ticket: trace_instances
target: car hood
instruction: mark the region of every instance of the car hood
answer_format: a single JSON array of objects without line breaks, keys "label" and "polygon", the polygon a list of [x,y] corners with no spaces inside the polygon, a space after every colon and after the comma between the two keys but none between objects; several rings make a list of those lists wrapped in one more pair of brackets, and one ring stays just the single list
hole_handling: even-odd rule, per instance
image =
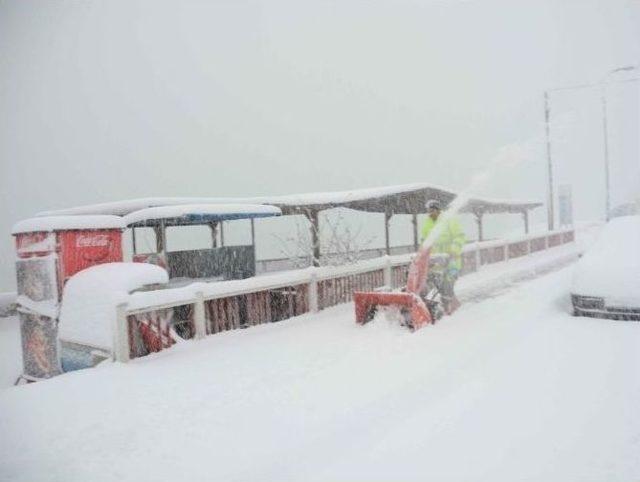
[{"label": "car hood", "polygon": [[606,306],[631,307],[640,307],[640,216],[629,216],[624,219],[620,218],[612,221],[604,228],[597,241],[584,255],[575,267],[571,292],[576,295],[591,296],[604,298]]}]

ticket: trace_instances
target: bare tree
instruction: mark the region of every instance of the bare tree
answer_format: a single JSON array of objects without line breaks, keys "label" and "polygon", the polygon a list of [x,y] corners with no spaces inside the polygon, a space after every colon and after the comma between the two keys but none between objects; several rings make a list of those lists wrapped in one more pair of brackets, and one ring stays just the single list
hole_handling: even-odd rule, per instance
[{"label": "bare tree", "polygon": [[303,224],[300,218],[295,218],[295,231],[289,235],[285,237],[273,234],[274,238],[279,241],[279,249],[282,255],[290,260],[294,268],[301,268],[309,266],[311,263],[312,254],[310,233],[308,227]]},{"label": "bare tree", "polygon": [[[321,266],[329,265],[334,266],[352,263],[362,259],[363,252],[374,242],[375,236],[363,239],[361,226],[354,230],[346,221],[340,212],[335,219],[325,216],[322,221],[325,236],[321,239],[322,254],[317,264]],[[279,243],[280,252],[291,261],[293,267],[298,268],[310,266],[313,260],[312,238],[310,230],[319,228],[296,218],[295,229],[289,236],[284,237],[274,234]],[[319,240],[321,233],[317,233]]]},{"label": "bare tree", "polygon": [[363,252],[371,246],[375,236],[371,236],[362,240],[362,225],[355,230],[345,221],[342,213],[338,213],[336,219],[332,221],[329,217],[325,217],[325,224],[328,228],[329,237],[324,242],[325,250],[322,265],[342,265],[356,262],[362,259]]}]

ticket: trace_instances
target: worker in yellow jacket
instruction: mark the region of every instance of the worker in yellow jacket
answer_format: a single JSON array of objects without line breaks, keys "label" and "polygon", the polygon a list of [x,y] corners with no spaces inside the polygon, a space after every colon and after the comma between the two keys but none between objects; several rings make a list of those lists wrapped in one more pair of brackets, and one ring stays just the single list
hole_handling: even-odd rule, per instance
[{"label": "worker in yellow jacket", "polygon": [[426,205],[428,216],[423,225],[421,235],[421,241],[424,242],[434,228],[441,222],[446,223],[441,228],[442,230],[432,244],[431,252],[435,254],[448,254],[450,258],[443,280],[440,290],[443,307],[446,313],[450,314],[458,308],[460,304],[454,292],[454,286],[462,267],[462,250],[466,242],[466,237],[458,219],[452,216],[445,220],[440,220],[441,210],[441,203],[437,200],[433,199],[428,201]]}]

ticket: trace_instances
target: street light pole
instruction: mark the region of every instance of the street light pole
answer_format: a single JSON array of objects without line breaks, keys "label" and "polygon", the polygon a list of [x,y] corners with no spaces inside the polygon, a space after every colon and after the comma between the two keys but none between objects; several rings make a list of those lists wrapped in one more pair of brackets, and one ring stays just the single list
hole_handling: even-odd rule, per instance
[{"label": "street light pole", "polygon": [[[554,227],[554,203],[553,180],[553,168],[551,152],[550,123],[549,93],[553,92],[562,91],[576,90],[595,87],[599,86],[601,90],[601,97],[604,140],[605,193],[606,197],[605,199],[606,219],[609,220],[610,202],[610,173],[608,139],[607,110],[606,88],[609,76],[617,72],[637,70],[639,66],[634,65],[616,68],[607,73],[603,79],[598,83],[585,84],[549,89],[544,92],[545,116],[545,124],[547,147],[548,175],[548,229],[551,231]],[[640,79],[634,78],[618,82],[634,82]]]},{"label": "street light pole", "polygon": [[545,130],[546,132],[547,157],[548,165],[548,199],[547,204],[548,230],[551,231],[554,229],[554,199],[553,176],[553,165],[551,153],[550,120],[549,93],[566,90],[575,90],[594,87],[594,84],[584,84],[571,86],[555,88],[544,91]]},{"label": "street light pole", "polygon": [[637,69],[637,66],[625,66],[610,70],[601,82],[601,97],[602,111],[603,133],[604,162],[605,172],[605,217],[608,222],[609,221],[611,204],[610,191],[610,167],[608,141],[607,101],[606,96],[607,81],[610,76],[615,73],[625,71],[632,71]]},{"label": "street light pole", "polygon": [[608,137],[607,112],[606,89],[606,84],[603,82],[601,89],[602,118],[603,126],[603,140],[604,156],[605,178],[605,217],[606,221],[609,221],[610,205],[610,171],[609,160]]},{"label": "street light pole", "polygon": [[549,121],[550,114],[549,109],[549,98],[548,91],[544,91],[545,113],[545,119],[546,141],[547,149],[548,171],[548,211],[547,215],[548,219],[548,230],[553,232],[554,226],[554,204],[553,181],[553,170],[551,152],[550,130]]}]

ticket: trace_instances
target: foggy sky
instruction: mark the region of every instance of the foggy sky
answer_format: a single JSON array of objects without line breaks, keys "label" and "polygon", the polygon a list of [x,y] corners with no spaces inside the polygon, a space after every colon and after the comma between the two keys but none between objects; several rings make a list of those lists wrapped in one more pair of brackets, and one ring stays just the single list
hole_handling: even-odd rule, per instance
[{"label": "foggy sky", "polygon": [[[489,197],[546,200],[546,176],[542,92],[548,88],[600,80],[611,68],[640,63],[640,1],[632,0],[346,1],[58,1],[0,0],[0,234],[0,291],[14,289],[14,251],[9,233],[12,224],[39,211],[89,203],[149,196],[249,196],[335,190],[415,182],[432,182],[460,190],[504,145],[518,143],[526,152],[525,160],[482,189]],[[552,145],[558,183],[572,183],[576,219],[595,219],[604,216],[602,120],[598,90],[552,94]],[[638,82],[608,88],[613,205],[632,199],[640,180],[639,109]],[[610,80],[632,78],[633,73],[619,73]],[[535,219],[544,221],[545,208],[539,208]]]}]

